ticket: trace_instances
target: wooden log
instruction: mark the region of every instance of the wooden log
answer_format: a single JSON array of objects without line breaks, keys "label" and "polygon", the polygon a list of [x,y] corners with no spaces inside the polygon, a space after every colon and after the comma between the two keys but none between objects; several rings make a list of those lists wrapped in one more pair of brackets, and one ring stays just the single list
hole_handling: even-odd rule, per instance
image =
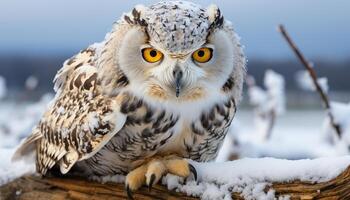
[{"label": "wooden log", "polygon": [[[34,176],[25,176],[17,179],[7,184],[0,187],[0,200],[11,200],[15,199],[24,200],[56,200],[71,199],[75,200],[120,199],[127,199],[123,184],[109,183],[103,184],[76,178],[42,178]],[[281,196],[289,196],[291,200],[326,199],[334,200],[337,199],[350,199],[350,167],[345,170],[345,171],[335,178],[329,181],[320,183],[314,183],[297,181],[282,183],[273,183],[265,190],[273,189],[277,198]],[[178,193],[174,191],[169,191],[165,186],[156,185],[150,193],[146,187],[145,187],[134,193],[134,198],[143,200],[156,199],[185,199],[190,200],[198,198],[193,197],[189,197],[184,194]],[[232,195],[233,199],[243,199],[240,193],[233,193]]]}]

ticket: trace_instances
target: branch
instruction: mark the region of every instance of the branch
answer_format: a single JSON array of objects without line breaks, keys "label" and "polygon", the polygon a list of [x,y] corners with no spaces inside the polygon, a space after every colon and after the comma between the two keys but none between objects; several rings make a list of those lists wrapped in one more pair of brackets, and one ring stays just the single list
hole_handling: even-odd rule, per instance
[{"label": "branch", "polygon": [[[26,177],[22,177],[6,185],[0,187],[0,199],[9,200],[13,199],[30,200],[62,199],[92,200],[103,199],[127,199],[127,195],[124,189],[124,184],[109,183],[103,184],[80,179],[75,177],[67,178],[42,178],[34,176],[28,176]],[[149,193],[148,188],[144,187],[133,194],[134,199],[186,199],[190,200],[195,198],[188,197],[183,194],[170,191],[166,188],[156,184]]]},{"label": "branch", "polygon": [[308,72],[318,93],[319,93],[321,100],[322,100],[326,110],[330,119],[330,122],[336,133],[339,139],[341,136],[341,129],[340,125],[335,122],[335,119],[333,114],[331,111],[331,107],[329,101],[329,99],[326,93],[322,88],[317,80],[317,75],[314,69],[313,68],[298,48],[289,35],[283,25],[279,25],[278,28],[279,31],[287,42],[297,57],[301,62],[304,66]]},{"label": "branch", "polygon": [[[103,184],[75,178],[43,178],[32,176],[28,176],[26,177],[19,178],[5,185],[0,187],[0,199],[9,200],[15,199],[26,200],[67,199],[91,200],[98,199],[126,199],[127,197],[124,191],[124,185],[122,184],[109,183]],[[315,184],[307,182],[300,181],[273,183],[264,190],[274,189],[276,198],[288,195],[291,200],[296,199],[350,199],[350,168],[347,168],[346,170],[335,178],[329,181]],[[198,198],[193,197],[189,197],[184,194],[178,193],[174,191],[169,191],[165,186],[156,185],[150,193],[146,187],[144,187],[134,193],[134,199],[180,199],[193,200]],[[233,199],[243,199],[242,194],[236,192],[232,194]]]}]

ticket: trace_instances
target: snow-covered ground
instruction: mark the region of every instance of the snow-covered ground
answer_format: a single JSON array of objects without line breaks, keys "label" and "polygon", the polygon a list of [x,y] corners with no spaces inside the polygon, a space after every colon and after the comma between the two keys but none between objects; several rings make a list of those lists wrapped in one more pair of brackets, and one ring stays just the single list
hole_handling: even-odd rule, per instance
[{"label": "snow-covered ground", "polygon": [[30,134],[33,127],[38,121],[49,102],[52,98],[52,95],[46,95],[38,102],[33,103],[5,102],[0,102],[0,185],[5,183],[11,180],[24,174],[30,173],[34,173],[35,167],[34,162],[28,162],[22,161],[14,163],[11,162],[11,158],[16,148],[23,139]]},{"label": "snow-covered ground", "polygon": [[342,145],[334,145],[328,141],[326,139],[323,132],[323,125],[326,114],[324,110],[288,110],[285,114],[277,118],[270,137],[268,140],[264,141],[254,132],[258,129],[254,123],[254,115],[252,112],[244,111],[237,113],[237,120],[232,122],[239,127],[236,131],[232,130],[233,138],[236,139],[240,144],[240,154],[246,157],[269,157],[293,159],[314,158],[328,156],[344,155],[348,153],[346,148],[345,150]]}]

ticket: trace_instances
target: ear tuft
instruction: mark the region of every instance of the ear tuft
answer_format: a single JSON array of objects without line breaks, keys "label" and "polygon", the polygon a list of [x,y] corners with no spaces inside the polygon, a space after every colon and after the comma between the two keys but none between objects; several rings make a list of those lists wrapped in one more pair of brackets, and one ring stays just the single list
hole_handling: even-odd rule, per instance
[{"label": "ear tuft", "polygon": [[135,6],[134,9],[140,13],[142,14],[140,15],[144,15],[148,8],[145,6],[141,4],[139,4]]},{"label": "ear tuft", "polygon": [[221,28],[223,24],[224,20],[224,19],[223,15],[222,15],[220,10],[217,5],[213,4],[209,6],[208,6],[206,11],[209,18],[209,20],[211,24],[211,28]]},{"label": "ear tuft", "polygon": [[123,17],[126,22],[130,24],[143,26],[147,26],[147,22],[145,20],[145,14],[147,11],[147,7],[144,6],[144,5],[138,4],[140,5],[136,5],[133,10],[129,13],[125,14],[124,17]]}]

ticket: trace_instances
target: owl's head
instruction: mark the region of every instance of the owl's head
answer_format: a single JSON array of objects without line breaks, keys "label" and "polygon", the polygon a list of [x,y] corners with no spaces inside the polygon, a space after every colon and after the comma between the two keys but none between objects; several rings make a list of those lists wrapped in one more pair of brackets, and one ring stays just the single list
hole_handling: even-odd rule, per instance
[{"label": "owl's head", "polygon": [[[124,15],[107,38],[106,47],[106,52],[113,50],[113,60],[116,68],[116,79],[121,76],[128,81],[123,86],[127,85],[142,95],[163,101],[194,101],[214,95],[227,95],[228,93],[239,96],[241,91],[244,73],[245,61],[241,47],[230,23],[225,21],[217,6],[212,5],[205,9],[193,3],[182,1],[163,1],[148,7],[137,5],[130,13]],[[110,77],[114,73],[108,72]]]}]

